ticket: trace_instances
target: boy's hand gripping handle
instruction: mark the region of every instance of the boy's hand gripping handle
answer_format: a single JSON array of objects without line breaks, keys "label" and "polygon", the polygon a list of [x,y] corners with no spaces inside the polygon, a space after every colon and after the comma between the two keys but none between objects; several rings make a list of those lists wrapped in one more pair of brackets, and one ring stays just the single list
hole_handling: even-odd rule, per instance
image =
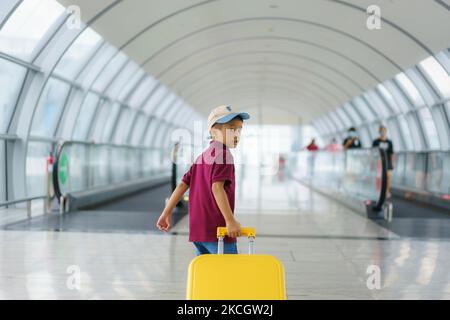
[{"label": "boy's hand gripping handle", "polygon": [[[243,236],[247,236],[249,240],[249,254],[253,254],[254,252],[254,240],[256,237],[256,233],[255,228],[243,227],[241,229],[241,235]],[[224,252],[224,237],[229,234],[226,227],[218,227],[217,229],[218,247],[218,254],[223,254]]]}]

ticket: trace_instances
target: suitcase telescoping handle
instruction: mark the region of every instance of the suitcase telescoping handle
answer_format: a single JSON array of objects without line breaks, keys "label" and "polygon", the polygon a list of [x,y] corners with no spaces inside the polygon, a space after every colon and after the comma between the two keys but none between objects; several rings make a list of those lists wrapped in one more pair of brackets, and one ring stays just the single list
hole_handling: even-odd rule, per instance
[{"label": "suitcase telescoping handle", "polygon": [[[256,232],[254,228],[245,227],[241,227],[241,235],[243,236],[247,236],[249,240],[249,249],[248,253],[253,255],[254,251],[254,241],[256,237]],[[224,237],[229,234],[226,227],[219,227],[217,228],[218,248],[218,254],[223,254],[224,252]]]}]

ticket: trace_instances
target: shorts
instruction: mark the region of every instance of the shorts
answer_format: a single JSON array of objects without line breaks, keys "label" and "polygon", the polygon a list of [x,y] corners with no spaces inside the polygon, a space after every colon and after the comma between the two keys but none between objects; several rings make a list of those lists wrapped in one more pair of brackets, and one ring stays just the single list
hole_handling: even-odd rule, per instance
[{"label": "shorts", "polygon": [[[196,255],[198,256],[204,254],[217,254],[218,244],[218,242],[193,242],[193,243],[196,248]],[[225,241],[224,246],[224,254],[236,254],[238,253],[237,248],[237,242],[227,243]]]}]

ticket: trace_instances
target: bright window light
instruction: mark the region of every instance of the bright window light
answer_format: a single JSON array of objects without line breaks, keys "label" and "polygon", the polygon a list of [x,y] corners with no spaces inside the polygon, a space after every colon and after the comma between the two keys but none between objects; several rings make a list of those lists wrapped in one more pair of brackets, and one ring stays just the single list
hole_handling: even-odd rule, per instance
[{"label": "bright window light", "polygon": [[36,48],[45,34],[60,15],[64,12],[65,8],[60,4],[53,0],[24,0],[14,12],[0,31],[0,51],[18,58],[29,61],[33,57],[33,53]]},{"label": "bright window light", "polygon": [[434,57],[431,56],[418,64],[422,67],[441,95],[441,96],[445,98],[450,97],[450,76]]}]

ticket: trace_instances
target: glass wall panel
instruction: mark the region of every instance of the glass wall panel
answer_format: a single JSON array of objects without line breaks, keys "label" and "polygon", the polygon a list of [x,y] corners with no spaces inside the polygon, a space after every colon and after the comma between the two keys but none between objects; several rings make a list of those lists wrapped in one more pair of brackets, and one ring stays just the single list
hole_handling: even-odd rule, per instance
[{"label": "glass wall panel", "polygon": [[337,124],[332,120],[334,119],[330,117],[329,113],[328,113],[324,115],[324,119],[328,124],[330,127],[332,131],[330,132],[334,132],[338,131],[338,129]]},{"label": "glass wall panel", "polygon": [[339,131],[345,129],[345,124],[344,122],[335,111],[330,111],[329,113],[329,117],[332,118],[334,123],[335,123],[338,130]]},{"label": "glass wall panel", "polygon": [[417,88],[405,73],[399,73],[395,78],[397,82],[399,85],[408,96],[409,98],[416,107],[420,106],[425,105],[425,102]]},{"label": "glass wall panel", "polygon": [[29,197],[46,195],[48,179],[47,170],[47,158],[52,152],[52,145],[48,143],[34,142],[29,142],[26,163],[26,176],[27,196]]},{"label": "glass wall panel", "polygon": [[423,69],[425,73],[438,91],[441,97],[445,98],[450,97],[450,76],[436,59],[432,55],[418,64]]},{"label": "glass wall panel", "polygon": [[135,108],[140,108],[144,102],[144,100],[150,93],[155,87],[157,85],[157,81],[152,77],[151,76],[147,76],[146,78],[133,93],[130,98],[129,103],[130,107]]},{"label": "glass wall panel", "polygon": [[0,128],[0,133],[5,133],[11,119],[17,100],[26,73],[26,69],[18,65],[5,60],[0,58]]},{"label": "glass wall panel", "polygon": [[96,110],[99,102],[99,96],[95,94],[90,92],[86,97],[80,110],[78,116],[77,121],[75,125],[73,136],[73,140],[87,140],[88,131],[90,126]]},{"label": "glass wall panel", "polygon": [[137,89],[135,88],[138,84],[138,81],[140,81],[144,75],[146,73],[141,69],[140,69],[133,73],[135,74],[131,78],[127,80],[126,84],[123,85],[123,87],[118,89],[119,93],[118,98],[118,100],[123,101],[126,99],[132,90]]},{"label": "glass wall panel", "polygon": [[102,93],[116,75],[120,68],[122,68],[127,59],[126,55],[122,52],[118,52],[114,57],[108,64],[101,72],[100,74],[96,79],[93,85],[93,89],[98,91]]},{"label": "glass wall panel", "polygon": [[41,95],[33,120],[31,131],[31,135],[50,137],[54,136],[55,129],[66,101],[70,86],[66,83],[51,77],[45,86]]},{"label": "glass wall panel", "polygon": [[409,127],[406,120],[405,116],[401,115],[400,114],[397,118],[400,130],[405,143],[405,148],[408,150],[414,150],[414,145],[412,139],[412,135],[411,135]]},{"label": "glass wall panel", "polygon": [[421,108],[418,112],[423,129],[425,133],[425,136],[427,140],[428,146],[431,149],[439,149],[440,145],[439,137],[434,122],[433,118],[429,109],[427,108]]},{"label": "glass wall panel", "polygon": [[439,98],[435,92],[429,85],[421,75],[415,68],[412,68],[405,71],[405,74],[409,77],[421,94],[427,105],[430,106],[436,103],[439,99]]},{"label": "glass wall panel", "polygon": [[347,103],[343,105],[343,107],[346,111],[348,115],[351,119],[353,124],[357,126],[357,125],[361,124],[362,120],[359,114],[355,111],[354,106],[349,103]]},{"label": "glass wall panel", "polygon": [[189,110],[182,105],[184,104],[183,100],[179,99],[170,107],[170,109],[164,116],[165,119],[170,119],[170,121],[174,122],[176,118],[176,114],[177,115],[186,110]]},{"label": "glass wall panel", "polygon": [[70,79],[73,79],[84,65],[89,57],[91,57],[96,48],[100,45],[102,37],[96,33],[93,29],[87,28],[73,43],[65,53],[61,59],[56,66],[55,73]]},{"label": "glass wall panel", "polygon": [[0,202],[6,201],[6,178],[5,174],[6,172],[5,168],[6,164],[5,153],[5,147],[6,141],[1,139],[0,139]]},{"label": "glass wall panel", "polygon": [[361,144],[363,148],[367,148],[371,147],[372,143],[372,140],[368,129],[364,126],[364,127],[359,128],[359,135],[361,142]]},{"label": "glass wall panel", "polygon": [[352,100],[354,105],[363,116],[366,121],[373,121],[375,118],[375,116],[370,108],[362,98],[358,96],[359,97],[356,97]]},{"label": "glass wall panel", "polygon": [[148,118],[141,115],[139,115],[135,127],[134,126],[133,131],[131,139],[131,144],[134,145],[139,145],[142,141],[142,135],[144,134],[144,130],[145,130],[148,123]]},{"label": "glass wall panel", "polygon": [[364,93],[364,96],[369,103],[371,104],[372,110],[374,110],[377,114],[379,119],[380,118],[387,118],[390,114],[390,112],[388,108],[374,90],[369,90]]},{"label": "glass wall panel", "polygon": [[443,108],[443,105],[436,105],[438,106],[434,106],[431,110],[435,126],[439,135],[440,141],[441,150],[446,150],[450,149],[450,128],[449,124],[445,115],[445,112]]},{"label": "glass wall panel", "polygon": [[394,166],[395,168],[392,173],[392,185],[401,186],[403,186],[405,183],[406,157],[406,153],[402,153],[396,152],[394,158]]},{"label": "glass wall panel", "polygon": [[424,149],[424,147],[422,142],[422,138],[420,133],[421,131],[420,127],[419,127],[415,117],[413,113],[410,113],[406,115],[407,122],[410,129],[410,133],[413,141],[415,151],[419,151]]},{"label": "glass wall panel", "polygon": [[450,121],[450,102],[446,102],[448,103],[445,103],[445,109],[447,116],[448,121]]},{"label": "glass wall panel", "polygon": [[379,134],[379,127],[381,124],[381,122],[377,121],[374,122],[367,126],[369,130],[371,139],[372,141],[378,138]]},{"label": "glass wall panel", "polygon": [[318,119],[317,119],[313,121],[313,125],[319,133],[321,135],[325,135],[327,132],[325,127],[319,117]]},{"label": "glass wall panel", "polygon": [[102,47],[94,56],[89,62],[87,66],[81,73],[77,80],[78,83],[85,87],[89,87],[96,78],[103,68],[117,52],[117,49],[113,47],[108,44],[104,44]]},{"label": "glass wall panel", "polygon": [[113,105],[109,104],[106,106],[105,110],[109,110],[109,112],[107,112],[107,116],[104,129],[103,128],[101,141],[109,143],[112,139],[113,133],[113,131],[118,120],[118,117],[120,113],[121,107],[122,106],[118,103],[114,103]]},{"label": "glass wall panel", "polygon": [[380,92],[380,93],[388,104],[391,110],[393,110],[394,113],[406,112],[408,110],[402,110],[395,100],[391,93],[389,92],[383,84],[378,84],[377,87],[378,92]]},{"label": "glass wall panel", "polygon": [[435,55],[435,58],[439,61],[442,66],[447,72],[449,75],[450,73],[450,52],[448,47],[447,49],[440,52]]},{"label": "glass wall panel", "polygon": [[24,0],[17,8],[7,21],[0,31],[0,51],[25,60],[32,60],[34,51],[37,47],[46,33],[51,27],[60,15],[64,13],[65,8],[55,0]]},{"label": "glass wall panel", "polygon": [[165,97],[168,92],[167,88],[163,86],[160,86],[153,94],[152,96],[147,102],[144,108],[144,111],[148,112],[146,113],[151,113],[160,102],[161,104],[162,99]]},{"label": "glass wall panel", "polygon": [[399,150],[400,151],[405,150],[405,145],[404,147],[402,136],[401,137],[399,126],[400,126],[394,118],[390,118],[392,119],[389,119],[386,125],[387,125],[388,131],[388,136],[392,141],[395,150]]},{"label": "glass wall panel", "polygon": [[130,82],[130,78],[132,78],[133,74],[136,74],[139,68],[137,64],[131,61],[130,61],[124,69],[117,75],[108,89],[106,93],[106,95],[114,99],[116,99],[117,98],[119,94],[128,82]]},{"label": "glass wall panel", "polygon": [[450,154],[447,152],[432,152],[427,155],[428,156],[427,167],[427,191],[440,195],[450,195]]},{"label": "glass wall panel", "polygon": [[111,106],[112,104],[110,100],[105,99],[99,104],[95,119],[93,121],[92,126],[93,126],[89,137],[87,138],[96,142],[102,142],[102,134],[105,127],[106,121],[107,123],[108,116],[111,112]]},{"label": "glass wall panel", "polygon": [[407,153],[405,163],[405,173],[409,173],[404,176],[404,185],[411,189],[415,189],[419,190],[425,188],[426,180],[426,153]]},{"label": "glass wall panel", "polygon": [[148,129],[146,134],[145,141],[145,146],[151,146],[154,144],[155,134],[156,129],[158,126],[157,120],[154,118],[152,118]]},{"label": "glass wall panel", "polygon": [[169,109],[175,101],[177,97],[176,96],[174,93],[170,93],[161,103],[154,112],[154,115],[157,117],[161,118],[165,118]]},{"label": "glass wall panel", "polygon": [[134,118],[136,114],[136,111],[126,108],[123,107],[123,109],[120,115],[118,124],[116,130],[114,134],[114,143],[119,144],[125,144],[127,139],[130,132],[130,127]]},{"label": "glass wall panel", "polygon": [[155,147],[160,148],[161,146],[162,138],[167,129],[168,125],[167,123],[162,121],[163,120],[159,120],[157,121],[161,121],[161,123],[158,128],[158,130],[155,134],[155,139],[153,145]]},{"label": "glass wall panel", "polygon": [[393,81],[389,80],[384,82],[386,90],[387,89],[394,99],[396,105],[399,110],[403,113],[405,113],[409,110],[413,109],[414,106],[412,104],[406,97],[398,88]]},{"label": "glass wall panel", "polygon": [[12,13],[13,10],[15,10],[15,7],[19,1],[17,0],[3,0],[1,1],[0,10],[0,26],[7,19],[9,14]]}]

